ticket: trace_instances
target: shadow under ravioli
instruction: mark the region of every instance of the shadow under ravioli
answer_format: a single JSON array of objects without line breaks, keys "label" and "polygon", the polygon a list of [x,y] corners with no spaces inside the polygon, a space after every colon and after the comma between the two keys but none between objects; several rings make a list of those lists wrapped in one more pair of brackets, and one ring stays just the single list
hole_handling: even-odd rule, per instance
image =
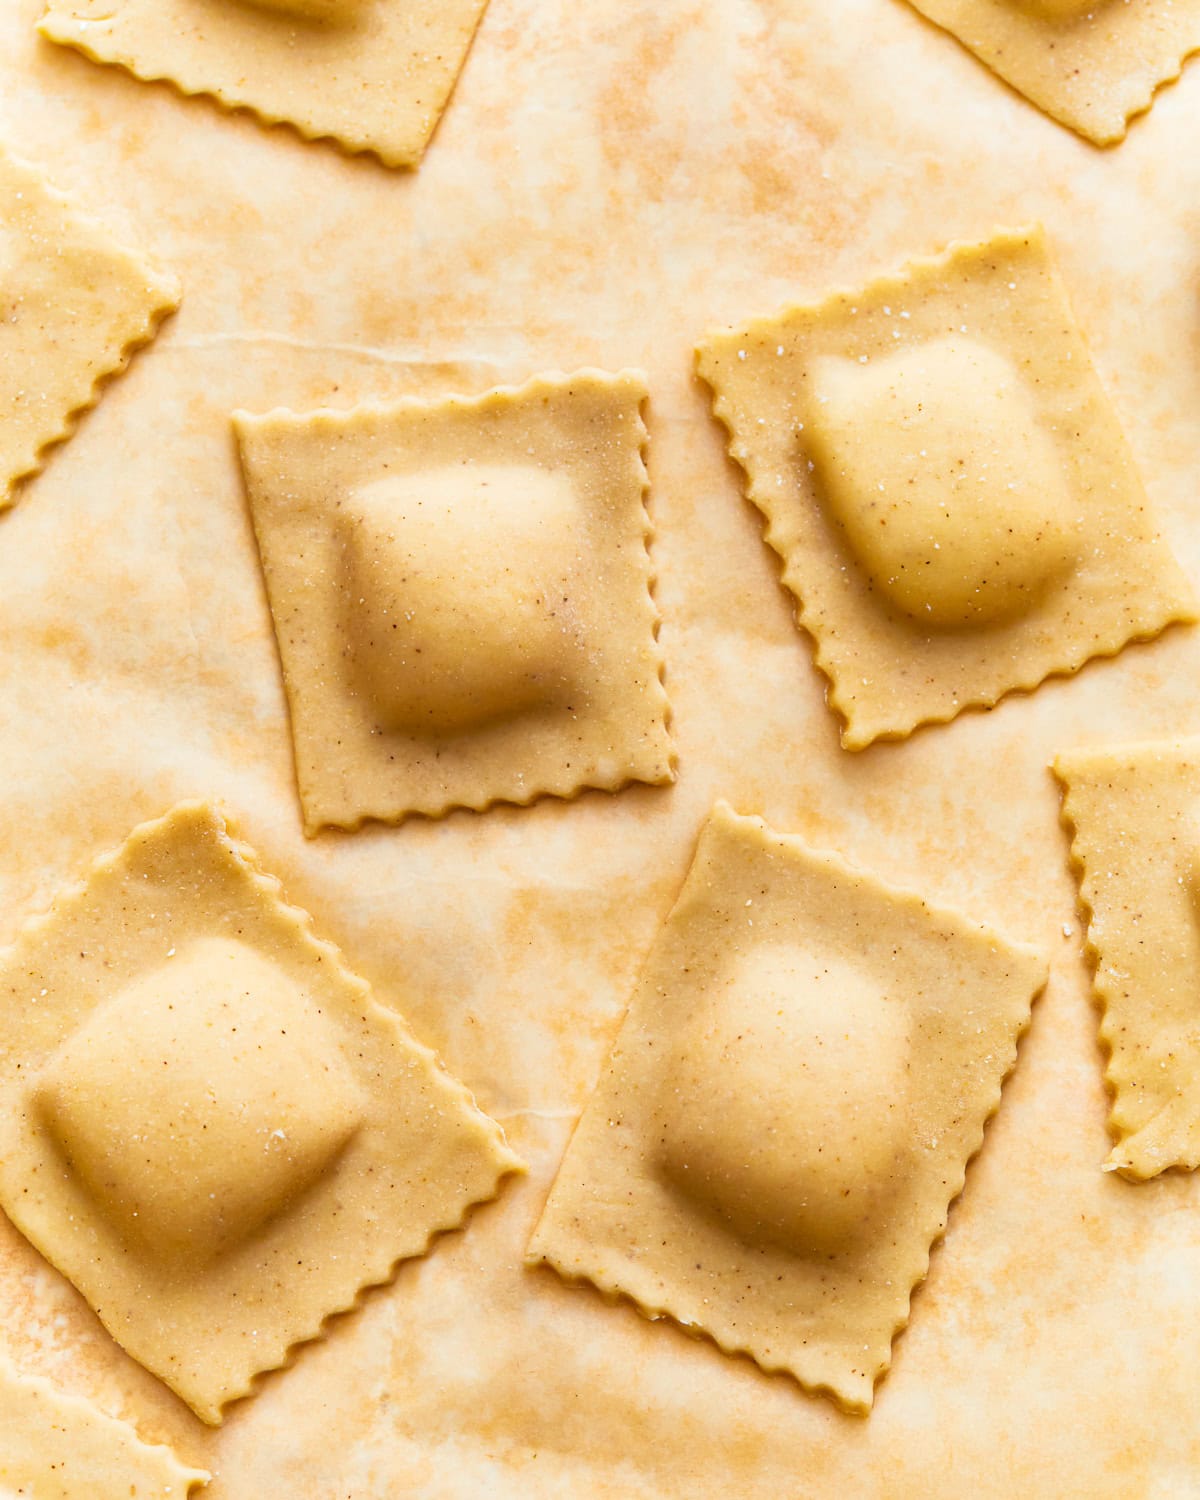
[{"label": "shadow under ravioli", "polygon": [[909,0],[915,9],[947,31],[1007,83],[1054,120],[1101,146],[1123,141],[1129,120],[1150,107],[1157,88],[1179,76],[1185,59],[1200,46],[1200,0],[1027,0]]}]

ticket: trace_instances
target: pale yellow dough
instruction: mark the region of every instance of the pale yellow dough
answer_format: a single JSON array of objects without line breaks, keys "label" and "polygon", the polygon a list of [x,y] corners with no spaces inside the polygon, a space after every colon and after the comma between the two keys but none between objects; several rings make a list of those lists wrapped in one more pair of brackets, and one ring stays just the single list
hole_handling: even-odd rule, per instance
[{"label": "pale yellow dough", "polygon": [[573,1137],[530,1245],[528,1256],[712,1337],[726,1351],[747,1353],[765,1370],[791,1372],[806,1388],[830,1394],[850,1411],[866,1412],[939,1236],[993,1111],[1047,969],[1041,957],[952,912],[942,911],[719,803],[706,826],[682,892],[655,942],[605,1070]]},{"label": "pale yellow dough", "polygon": [[96,402],[101,382],[124,368],[135,349],[153,339],[161,320],[179,304],[177,280],[139,254],[117,244],[103,227],[82,215],[36,171],[0,150],[0,511],[16,501],[18,481],[40,471],[46,449],[70,436],[76,416]]},{"label": "pale yellow dough", "polygon": [[290,122],[306,139],[331,138],[348,151],[370,151],[393,168],[418,165],[454,85],[488,0],[50,0],[38,29],[51,41],[74,47],[97,62],[118,65],[146,81],[168,81],[186,94],[208,94],[228,108],[248,108],[266,123]]},{"label": "pale yellow dough", "polygon": [[767,518],[766,539],[784,561],[783,583],[797,599],[797,622],[812,636],[846,748],[857,749],[1025,689],[1196,616],[1193,592],[1163,541],[1119,426],[1092,368],[1038,228],[996,234],[983,244],[961,244],[862,288],[707,337],[698,347],[698,370],[714,391],[714,411],[729,431],[729,451],[748,476],[748,496]]},{"label": "pale yellow dough", "polygon": [[489,805],[674,778],[647,544],[642,376],[586,371],[470,396],[298,414],[236,415],[242,463],[289,699],[298,783],[307,831]]},{"label": "pale yellow dough", "polygon": [[1058,755],[1053,768],[1064,789],[1063,818],[1072,834],[1072,858],[1088,920],[1088,945],[1095,968],[1094,990],[1102,1012],[1100,1039],[1107,1053],[1106,1078],[1113,1101],[1108,1124],[1116,1142],[1105,1165],[1134,1181],[1144,1181],[1172,1167],[1194,1169],[1200,1165],[1200,1006],[1197,1002],[1197,977],[1200,973],[1200,739],[1082,749]]},{"label": "pale yellow dough", "polygon": [[86,1401],[60,1393],[44,1380],[20,1375],[0,1357],[0,1495],[35,1500],[169,1500],[182,1500],[210,1478],[206,1472],[182,1466],[168,1448],[144,1444],[129,1426],[106,1415]]},{"label": "pale yellow dough", "polygon": [[400,1259],[425,1254],[435,1234],[459,1226],[470,1206],[493,1197],[504,1174],[521,1168],[499,1129],[344,965],[336,949],[313,936],[307,915],[284,903],[279,889],[211,807],[193,802],[136,829],[118,852],[96,861],[84,885],[63,893],[48,914],[30,923],[0,961],[0,1205],[18,1227],[82,1292],[119,1344],[176,1391],[206,1423],[219,1423],[224,1405],[248,1393],[255,1376],[283,1364],[292,1345],[318,1336],[326,1316],[352,1307],[361,1289],[388,1281]]},{"label": "pale yellow dough", "polygon": [[1001,78],[1049,116],[1097,144],[1108,145],[1123,141],[1130,118],[1148,109],[1158,88],[1178,77],[1185,59],[1200,47],[1200,0],[909,0],[913,7],[952,34]]}]

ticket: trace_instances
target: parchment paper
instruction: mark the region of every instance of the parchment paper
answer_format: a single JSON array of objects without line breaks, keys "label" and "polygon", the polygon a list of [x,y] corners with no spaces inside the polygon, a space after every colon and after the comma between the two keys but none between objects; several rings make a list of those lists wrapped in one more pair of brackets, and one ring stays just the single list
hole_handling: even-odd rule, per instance
[{"label": "parchment paper", "polygon": [[[287,890],[507,1128],[532,1174],[313,1344],[211,1433],[109,1339],[79,1296],[0,1221],[0,1342],[21,1368],[45,1374],[213,1471],[212,1500],[410,1496],[430,1500],[715,1500],[719,1497],[1171,1497],[1200,1492],[1200,1181],[1176,1174],[1141,1187],[1101,1174],[1107,1109],[1075,898],[1047,760],[1070,745],[1200,730],[1200,631],[1180,630],[997,708],[855,756],[840,751],[820,683],[691,368],[690,345],[705,329],[863,278],[995,225],[1045,221],[1096,361],[1181,561],[1200,580],[1200,327],[1198,323],[1200,66],[1189,70],[1115,152],[1099,152],[1046,120],[898,0],[492,1],[449,109],[419,174],[402,175],[92,65],[34,38],[39,0],[7,0],[0,15],[0,137],[183,276],[184,307],[0,523],[0,940],[132,826],[187,795],[220,797]],[[641,958],[681,882],[700,823],[716,795],[1050,951],[1055,973],[869,1421],[854,1418],[677,1330],[520,1266],[527,1234],[620,1018]],[[678,785],[303,839],[279,669],[228,427],[228,412],[488,383],[586,363],[648,370],[657,587],[681,768]]]}]

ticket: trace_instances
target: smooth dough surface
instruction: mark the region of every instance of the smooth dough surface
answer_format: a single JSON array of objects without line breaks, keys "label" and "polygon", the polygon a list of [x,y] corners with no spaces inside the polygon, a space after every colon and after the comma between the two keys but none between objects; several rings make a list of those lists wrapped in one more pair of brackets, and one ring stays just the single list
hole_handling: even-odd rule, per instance
[{"label": "smooth dough surface", "polygon": [[797,622],[812,638],[846,748],[858,749],[1025,689],[1195,616],[1194,592],[1165,546],[1119,426],[1093,370],[1038,228],[959,245],[862,288],[707,337],[697,349],[698,370],[714,392],[714,411],[729,432],[729,452],[746,473],[748,496],[767,519],[766,540],[784,562],[783,583],[797,600]]},{"label": "smooth dough surface", "polygon": [[705,828],[683,889],[656,941],[601,1080],[577,1128],[529,1247],[529,1257],[711,1336],[725,1351],[747,1353],[765,1370],[790,1372],[809,1390],[829,1393],[850,1411],[867,1411],[927,1262],[993,1112],[1046,971],[1042,958],[953,913],[941,911],[719,804]]},{"label": "smooth dough surface", "polygon": [[313,937],[307,915],[283,903],[279,888],[209,806],[192,802],[134,830],[120,850],[95,862],[85,884],[68,891],[0,957],[0,1080],[0,1203],[11,1219],[82,1292],[119,1344],[178,1393],[206,1423],[220,1423],[224,1405],[248,1393],[255,1375],[280,1367],[294,1344],[317,1337],[326,1316],[351,1308],[362,1288],[387,1282],[401,1259],[425,1254],[435,1234],[459,1226],[470,1206],[495,1196],[502,1176],[521,1167],[500,1130],[342,963],[337,950]]},{"label": "smooth dough surface", "polygon": [[160,321],[178,305],[179,289],[176,280],[138,253],[121,247],[99,223],[82,215],[36,171],[0,150],[0,512],[15,502],[18,482],[40,470],[46,448],[69,437],[76,417],[98,399],[100,382],[123,369],[137,347],[152,340]]},{"label": "smooth dough surface", "polygon": [[1178,77],[1185,59],[1200,47],[1200,0],[909,0],[913,7],[952,34],[1006,82],[1052,118],[1100,146],[1123,141],[1130,119],[1151,107],[1157,89]]},{"label": "smooth dough surface", "polygon": [[1105,1075],[1112,1097],[1109,1124],[1115,1143],[1105,1165],[1134,1181],[1145,1181],[1172,1167],[1194,1169],[1200,1165],[1200,1004],[1197,987],[1200,958],[1200,740],[1190,739],[1120,745],[1064,752],[1053,763],[1064,789],[1063,818],[1072,835],[1072,859],[1088,921],[1088,943],[1095,969],[1094,990],[1101,1009],[1100,1040],[1107,1053]]},{"label": "smooth dough surface", "polygon": [[490,804],[673,779],[673,763],[647,544],[642,377],[584,372],[466,397],[297,415],[237,416],[242,463],[289,699],[300,798],[308,831]]},{"label": "smooth dough surface", "polygon": [[97,62],[118,65],[146,81],[166,80],[186,94],[210,94],[226,108],[246,107],[266,123],[288,122],[308,138],[330,137],[348,151],[370,151],[393,168],[418,165],[461,69],[487,0],[206,0],[50,0],[39,28],[46,39],[76,48]]},{"label": "smooth dough surface", "polygon": [[184,1467],[167,1447],[143,1444],[131,1427],[108,1416],[84,1400],[61,1393],[43,1379],[21,1375],[0,1356],[0,1494],[32,1500],[182,1500],[210,1478],[205,1471]]}]

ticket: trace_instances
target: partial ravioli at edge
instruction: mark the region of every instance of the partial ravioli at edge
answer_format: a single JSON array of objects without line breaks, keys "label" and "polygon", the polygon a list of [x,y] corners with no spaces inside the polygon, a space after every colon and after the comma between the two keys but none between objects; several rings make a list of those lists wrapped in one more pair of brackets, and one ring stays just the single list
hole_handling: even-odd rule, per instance
[{"label": "partial ravioli at edge", "polygon": [[146,82],[168,81],[185,95],[207,95],[227,109],[246,108],[267,125],[288,123],[308,140],[331,139],[348,152],[371,152],[389,167],[417,167],[446,106],[488,0],[405,0],[404,4],[367,0],[51,0],[38,28],[46,40],[74,48],[95,62],[122,67]]},{"label": "partial ravioli at edge", "polygon": [[1105,1080],[1111,1095],[1109,1127],[1115,1143],[1103,1168],[1140,1183],[1174,1167],[1192,1171],[1200,1165],[1200,1026],[1195,997],[1200,964],[1200,738],[1108,746],[1060,753],[1051,767],[1063,791],[1062,821],[1071,837],[1071,862],[1086,919],[1094,992],[1101,1011],[1099,1038],[1106,1053]]},{"label": "partial ravioli at edge", "polygon": [[949,33],[999,77],[1049,117],[1098,145],[1113,145],[1123,140],[1130,120],[1151,108],[1157,90],[1179,77],[1186,59],[1200,48],[1200,0],[1171,0],[1165,5],[1152,0],[986,0],[908,0],[912,7]]},{"label": "partial ravioli at edge", "polygon": [[102,226],[83,214],[37,172],[0,150],[0,335],[0,512],[17,501],[19,483],[40,472],[48,449],[72,436],[76,419],[100,399],[102,382],[124,370],[135,351],[153,340],[160,324],[179,304],[179,287],[175,278],[135,252],[121,247]]}]

